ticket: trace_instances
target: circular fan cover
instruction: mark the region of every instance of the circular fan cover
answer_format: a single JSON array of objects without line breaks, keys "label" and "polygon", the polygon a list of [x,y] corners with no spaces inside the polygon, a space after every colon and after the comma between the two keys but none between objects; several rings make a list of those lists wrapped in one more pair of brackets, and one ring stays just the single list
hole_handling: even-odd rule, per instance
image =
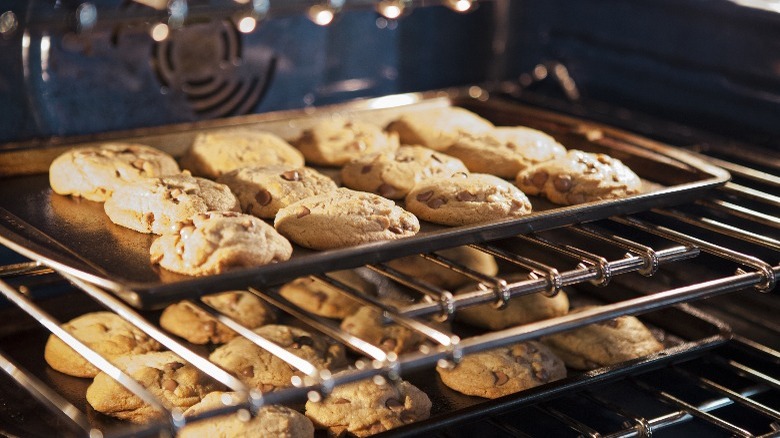
[{"label": "circular fan cover", "polygon": [[[270,79],[275,61],[272,55],[262,62],[266,68],[250,68],[243,58],[241,36],[231,21],[219,21],[188,25],[171,33],[168,38],[155,44],[153,54],[154,68],[162,84],[171,92],[182,92],[191,104],[192,110],[200,117],[208,118],[249,113],[262,96]],[[253,65],[258,63],[253,60]]]}]

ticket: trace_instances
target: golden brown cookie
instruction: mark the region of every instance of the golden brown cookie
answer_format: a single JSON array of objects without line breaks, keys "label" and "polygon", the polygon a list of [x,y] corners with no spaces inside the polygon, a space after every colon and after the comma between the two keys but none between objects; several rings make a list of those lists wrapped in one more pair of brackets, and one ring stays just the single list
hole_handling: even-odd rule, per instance
[{"label": "golden brown cookie", "polygon": [[109,218],[114,223],[144,233],[163,234],[176,231],[180,226],[198,213],[210,211],[239,211],[239,202],[227,186],[203,178],[193,177],[187,173],[182,174],[133,181],[116,188],[113,195],[105,202],[104,209]]},{"label": "golden brown cookie", "polygon": [[[291,378],[298,373],[287,363],[243,337],[237,337],[214,351],[208,359],[233,374],[246,384],[264,392],[268,392],[292,386]],[[267,325],[254,330],[255,332],[267,340],[271,341],[309,362],[321,369],[335,369],[346,365],[345,351],[342,345],[330,343],[323,337],[298,328],[282,325]]]},{"label": "golden brown cookie", "polygon": [[[362,306],[358,301],[334,287],[310,277],[301,277],[280,287],[279,293],[289,301],[307,311],[323,317],[342,319],[356,312]],[[376,286],[350,270],[345,270],[328,273],[328,275],[345,284],[369,296],[377,296]]]},{"label": "golden brown cookie", "polygon": [[[242,420],[242,415],[238,413],[226,415],[189,424],[178,432],[177,438],[219,438],[248,437],[305,438],[314,436],[314,427],[311,421],[304,415],[285,406],[273,405],[267,405],[260,408],[256,415],[247,420]],[[212,410],[231,405],[234,398],[234,393],[214,391],[205,396],[201,402],[188,408],[184,413],[185,418],[199,415]],[[244,415],[249,416],[248,411]]]},{"label": "golden brown cookie", "polygon": [[[457,319],[472,325],[493,330],[498,330],[564,315],[569,311],[569,300],[565,292],[561,291],[553,297],[549,297],[541,293],[530,294],[511,298],[505,307],[499,310],[491,303],[460,309],[457,313]],[[478,289],[477,284],[461,288],[456,294],[471,292]],[[510,276],[505,279],[509,282],[525,280],[525,276]]]},{"label": "golden brown cookie", "polygon": [[449,176],[458,172],[468,172],[467,168],[460,160],[421,146],[402,146],[396,150],[377,154],[362,156],[346,164],[341,171],[341,178],[344,185],[352,189],[375,193],[390,199],[403,199],[416,183],[425,179],[435,176]]},{"label": "golden brown cookie", "polygon": [[263,218],[274,218],[279,209],[305,198],[334,190],[338,187],[332,179],[309,167],[300,167],[281,165],[272,166],[244,167],[222,175],[217,181],[228,186],[237,197],[240,202],[242,211]]},{"label": "golden brown cookie", "polygon": [[557,204],[569,205],[605,199],[621,198],[642,192],[642,183],[639,177],[619,160],[604,154],[587,153],[579,150],[569,150],[565,156],[532,166],[518,173],[515,184],[528,195],[541,195]]},{"label": "golden brown cookie", "polygon": [[[424,280],[429,283],[447,290],[451,290],[470,281],[471,279],[450,269],[416,255],[397,259],[387,262],[388,266],[410,276]],[[486,253],[467,246],[463,246],[436,251],[436,253],[473,270],[489,276],[495,276],[499,270],[494,257]]]},{"label": "golden brown cookie", "polygon": [[304,247],[321,250],[346,247],[369,242],[384,240],[394,240],[415,235],[419,230],[419,222],[415,216],[397,205],[392,201],[371,193],[354,191],[344,188],[304,199],[279,210],[273,224],[280,233],[294,242]]},{"label": "golden brown cookie", "polygon": [[425,337],[421,334],[401,325],[393,323],[383,324],[381,310],[371,306],[363,306],[358,311],[344,319],[341,324],[341,329],[361,339],[379,347],[386,352],[393,352],[397,354],[414,351],[425,341]]},{"label": "golden brown cookie", "polygon": [[304,130],[300,137],[292,142],[301,151],[308,163],[324,166],[341,166],[352,160],[367,154],[395,150],[399,145],[397,135],[385,133],[380,127],[369,123],[336,117],[329,119],[323,119],[311,128]]},{"label": "golden brown cookie", "polygon": [[[162,346],[139,329],[114,313],[108,312],[93,312],[78,317],[62,325],[65,330],[109,361],[124,355],[134,355],[161,350]],[[46,344],[44,352],[44,358],[49,365],[56,370],[69,375],[79,377],[93,377],[100,371],[66,344],[54,335],[50,335]]]},{"label": "golden brown cookie", "polygon": [[437,367],[440,378],[445,385],[464,394],[494,399],[566,377],[566,369],[562,360],[557,357],[545,346],[537,342],[531,341],[511,345],[465,356],[454,368],[448,369]]},{"label": "golden brown cookie", "polygon": [[[610,365],[641,357],[663,350],[663,346],[644,325],[640,320],[632,316],[622,316],[617,318],[544,337],[542,341],[571,368],[588,370]],[[583,307],[571,312],[576,313],[588,307]]]},{"label": "golden brown cookie", "polygon": [[[178,408],[185,409],[199,402],[210,392],[222,389],[221,385],[216,383],[172,352],[157,352],[121,357],[114,362],[116,366],[137,381],[159,400],[168,409]],[[147,423],[160,415],[160,413],[106,374],[100,372],[86,391],[87,402],[98,412],[135,423]]]},{"label": "golden brown cookie", "polygon": [[317,427],[327,428],[330,434],[340,436],[347,432],[360,437],[372,435],[418,421],[426,419],[430,416],[431,402],[426,394],[413,385],[405,381],[400,381],[394,384],[386,383],[380,385],[370,380],[364,380],[353,383],[337,386],[327,398],[319,402],[307,401],[306,406],[306,414]]},{"label": "golden brown cookie", "polygon": [[162,235],[153,241],[150,250],[151,262],[171,271],[188,275],[205,275],[221,273],[233,268],[257,266],[288,260],[292,254],[292,245],[269,225],[256,217],[234,212],[207,212],[197,214],[176,232]]},{"label": "golden brown cookie", "polygon": [[[160,325],[166,330],[195,344],[224,343],[234,338],[237,334],[205,312],[188,301],[183,301],[169,305],[160,316]],[[252,329],[274,322],[275,317],[271,309],[254,294],[244,291],[231,291],[212,295],[202,296],[202,300],[220,312],[246,327]]]},{"label": "golden brown cookie", "polygon": [[461,160],[471,172],[484,173],[490,174],[504,178],[515,178],[518,172],[532,165],[557,158],[566,154],[566,149],[552,137],[540,131],[525,127],[499,127],[489,132],[477,135],[464,134],[456,141],[454,145],[447,149],[446,153]]},{"label": "golden brown cookie", "polygon": [[157,149],[144,145],[120,143],[107,143],[97,147],[84,147],[71,150],[57,157],[52,163],[49,170],[50,184],[54,192],[63,195],[79,196],[89,200],[101,202],[105,201],[115,189],[128,182],[143,178],[177,174],[180,170],[175,160],[169,155]]},{"label": "golden brown cookie", "polygon": [[478,134],[490,131],[494,128],[492,123],[472,112],[458,107],[446,107],[423,111],[411,112],[403,114],[389,124],[385,129],[389,132],[397,133],[402,144],[409,145],[422,145],[437,151],[444,151],[455,143],[461,135],[466,133],[473,134]]},{"label": "golden brown cookie", "polygon": [[193,143],[180,161],[182,168],[188,169],[195,175],[214,179],[223,174],[242,167],[275,165],[279,164],[300,167],[304,165],[303,155],[291,145],[273,133],[261,131],[244,129],[219,131],[198,134]]},{"label": "golden brown cookie", "polygon": [[473,224],[503,219],[521,217],[531,213],[532,206],[525,194],[507,181],[492,175],[471,173],[473,174],[456,174],[451,177],[436,177],[425,180],[415,186],[406,197],[406,208],[420,219],[439,224],[455,226]]}]

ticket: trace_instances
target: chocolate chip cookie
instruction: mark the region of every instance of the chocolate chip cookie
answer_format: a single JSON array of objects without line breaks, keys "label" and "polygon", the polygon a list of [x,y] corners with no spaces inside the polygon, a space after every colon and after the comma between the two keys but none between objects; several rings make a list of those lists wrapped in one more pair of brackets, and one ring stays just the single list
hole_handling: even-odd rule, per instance
[{"label": "chocolate chip cookie", "polygon": [[[310,277],[302,277],[285,284],[280,288],[279,293],[289,301],[307,311],[323,317],[341,319],[353,314],[361,307],[361,303],[334,287]],[[376,285],[364,279],[352,270],[331,272],[328,275],[345,284],[369,296],[377,296]]]},{"label": "chocolate chip cookie", "polygon": [[311,128],[304,130],[300,137],[292,142],[301,151],[308,163],[324,166],[341,166],[352,160],[367,154],[395,150],[399,145],[397,134],[383,132],[381,127],[369,123],[336,117],[329,119],[323,119]]},{"label": "chocolate chip cookie", "polygon": [[[641,357],[663,350],[663,346],[653,335],[641,321],[632,316],[622,316],[617,318],[544,337],[542,341],[571,368],[588,370],[610,365]],[[581,311],[586,308],[581,308],[571,312]]]},{"label": "chocolate chip cookie", "polygon": [[[291,378],[298,373],[287,363],[243,337],[237,337],[215,350],[208,359],[233,374],[246,384],[263,392],[268,392],[292,386]],[[321,369],[334,369],[346,365],[345,351],[342,345],[329,343],[325,338],[298,328],[282,325],[267,325],[254,330],[262,337],[273,342]]]},{"label": "chocolate chip cookie", "polygon": [[189,170],[195,175],[214,179],[223,174],[242,167],[275,165],[280,164],[300,167],[304,165],[304,159],[302,154],[287,142],[273,133],[261,131],[243,129],[219,131],[198,134],[191,146],[180,161],[182,167]]},{"label": "chocolate chip cookie", "polygon": [[352,315],[345,317],[341,324],[341,329],[380,348],[386,352],[393,352],[398,354],[417,350],[426,339],[423,335],[399,324],[391,323],[383,324],[381,310],[371,306],[363,306]]},{"label": "chocolate chip cookie", "polygon": [[344,185],[352,189],[376,193],[390,199],[403,199],[417,182],[435,176],[450,176],[457,172],[468,172],[467,168],[460,160],[421,146],[402,146],[396,150],[377,154],[363,156],[348,163],[341,169],[341,178]]},{"label": "chocolate chip cookie", "polygon": [[[159,400],[168,409],[178,408],[185,409],[199,402],[209,393],[223,388],[193,366],[185,362],[172,352],[157,352],[121,357],[114,362],[116,366],[137,381]],[[86,400],[95,410],[104,414],[136,423],[148,423],[161,414],[106,374],[100,372],[86,391]]]},{"label": "chocolate chip cookie", "polygon": [[[424,259],[417,255],[397,259],[387,262],[388,266],[410,276],[424,280],[429,283],[447,290],[451,290],[470,281],[470,278],[442,266],[434,262]],[[463,246],[437,251],[435,253],[485,275],[494,276],[498,271],[498,266],[493,256],[468,246]]]},{"label": "chocolate chip cookie", "polygon": [[327,428],[330,434],[338,436],[348,433],[361,437],[375,434],[428,418],[430,416],[431,402],[427,395],[415,386],[405,381],[400,381],[394,384],[386,383],[380,385],[371,380],[364,380],[353,383],[337,386],[327,398],[319,402],[307,401],[306,406],[306,414],[317,427]]},{"label": "chocolate chip cookie", "polygon": [[566,154],[566,149],[552,137],[540,131],[525,127],[499,127],[489,132],[477,135],[464,134],[456,141],[454,145],[447,149],[446,153],[461,160],[471,172],[486,173],[505,178],[515,178],[518,172],[532,165],[557,158]]},{"label": "chocolate chip cookie", "polygon": [[176,231],[182,224],[198,213],[210,211],[239,211],[238,201],[228,187],[203,178],[194,177],[185,172],[181,174],[133,181],[116,188],[113,195],[105,202],[104,209],[109,218],[114,223],[144,233],[162,234]]},{"label": "chocolate chip cookie", "polygon": [[[267,405],[260,408],[255,416],[242,421],[242,413],[237,413],[200,421],[187,425],[178,432],[177,438],[199,438],[214,437],[218,438],[249,437],[307,438],[314,436],[314,427],[311,421],[304,415],[288,407],[277,405]],[[205,396],[202,401],[188,408],[184,413],[185,418],[203,414],[203,413],[229,405],[233,399],[234,393],[215,391]],[[248,412],[244,415],[249,416]]]},{"label": "chocolate chip cookie", "polygon": [[217,181],[228,186],[233,193],[238,197],[243,212],[262,218],[274,218],[279,209],[305,198],[334,190],[338,187],[332,179],[309,167],[298,167],[282,165],[272,165],[259,167],[246,167],[229,172],[219,177]]},{"label": "chocolate chip cookie", "polygon": [[58,194],[78,196],[93,201],[104,202],[114,190],[128,182],[143,178],[177,174],[181,171],[175,160],[169,155],[157,149],[145,145],[120,143],[107,143],[100,146],[79,148],[68,151],[56,158],[49,167],[49,180],[53,191]]},{"label": "chocolate chip cookie", "polygon": [[[237,336],[237,334],[205,312],[188,301],[181,302],[169,305],[160,316],[160,325],[166,330],[195,344],[204,344],[211,343],[218,344],[227,342]],[[272,310],[254,294],[244,291],[231,291],[212,295],[202,296],[202,301],[251,330],[274,321],[275,317]]]},{"label": "chocolate chip cookie", "polygon": [[[109,361],[124,355],[134,355],[161,350],[162,346],[139,329],[114,313],[108,312],[93,312],[78,317],[62,325],[65,330]],[[79,377],[93,377],[100,371],[66,344],[54,335],[50,335],[46,344],[44,352],[44,358],[49,365],[56,370],[69,375]]]},{"label": "chocolate chip cookie", "polygon": [[346,247],[369,242],[384,240],[394,240],[415,235],[419,230],[419,222],[415,216],[397,205],[392,201],[371,193],[355,191],[345,188],[340,189],[304,199],[279,210],[273,224],[280,233],[301,246],[320,250]]},{"label": "chocolate chip cookie", "polygon": [[605,199],[621,198],[642,192],[642,183],[639,177],[619,160],[604,154],[589,153],[578,150],[569,150],[565,156],[532,166],[518,173],[515,184],[528,195],[542,195],[555,204],[569,205]]},{"label": "chocolate chip cookie", "polygon": [[567,377],[564,363],[544,345],[538,342],[530,341],[464,356],[462,360],[452,369],[437,367],[438,374],[445,385],[464,394],[494,399]]},{"label": "chocolate chip cookie", "polygon": [[162,235],[153,241],[150,250],[151,262],[171,271],[187,275],[205,275],[221,273],[233,268],[256,266],[288,260],[292,254],[292,245],[269,225],[256,217],[234,212],[207,212],[197,214],[176,232]]},{"label": "chocolate chip cookie", "polygon": [[423,111],[411,112],[403,114],[386,126],[387,131],[397,133],[402,144],[411,145],[421,145],[437,151],[445,151],[451,146],[465,133],[478,134],[490,131],[494,128],[492,123],[474,113],[463,108],[455,107],[446,107]]},{"label": "chocolate chip cookie", "polygon": [[455,226],[479,223],[502,219],[522,217],[531,213],[532,206],[525,194],[513,185],[502,179],[492,175],[471,173],[473,174],[456,174],[451,177],[436,177],[425,180],[415,186],[406,197],[406,208],[421,219],[438,224]]}]

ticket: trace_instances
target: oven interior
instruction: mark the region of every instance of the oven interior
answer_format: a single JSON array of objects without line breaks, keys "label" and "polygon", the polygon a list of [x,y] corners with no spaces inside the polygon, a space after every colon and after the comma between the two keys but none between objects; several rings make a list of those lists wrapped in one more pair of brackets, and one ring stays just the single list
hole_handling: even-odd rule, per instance
[{"label": "oven interior", "polygon": [[[127,0],[123,2],[12,2],[0,10],[0,54],[12,61],[0,66],[1,93],[9,104],[0,109],[0,152],[47,151],[73,139],[94,139],[118,131],[127,132],[299,108],[309,109],[364,98],[449,88],[476,100],[496,98],[619,127],[669,144],[729,171],[732,180],[686,202],[509,237],[468,243],[501,259],[498,278],[474,278],[492,286],[516,271],[525,276],[509,295],[553,292],[562,286],[574,299],[599,305],[594,311],[494,332],[480,331],[454,322],[451,332],[416,326],[440,346],[371,365],[358,350],[353,358],[363,364],[354,376],[395,378],[398,371],[435,401],[431,419],[385,432],[387,436],[721,436],[772,436],[780,433],[779,303],[772,289],[780,274],[778,228],[780,161],[776,148],[778,76],[771,45],[778,28],[775,12],[731,2],[582,2],[444,2],[455,9],[467,3],[473,11],[461,14],[435,2],[286,2],[171,2],[161,10]],[[55,268],[1,248],[0,290],[5,297],[0,328],[1,379],[0,428],[7,436],[110,436],[171,435],[177,426],[174,420],[133,428],[94,413],[82,397],[88,382],[49,370],[42,359],[43,344],[60,323],[92,310],[109,309],[126,317],[186,359],[215,374],[221,370],[201,361],[204,352],[158,329],[159,310],[138,309],[116,295]],[[638,315],[666,344],[663,353],[590,372],[574,373],[564,380],[494,400],[460,395],[439,384],[432,368],[469,353],[623,315]],[[383,260],[360,268],[412,301],[405,308],[382,308],[396,322],[451,316],[449,294],[389,268]],[[305,313],[279,296],[276,285],[245,285],[280,310],[285,319],[344,341],[335,323]],[[289,391],[249,399],[242,408],[277,402],[294,405],[335,383],[326,380],[306,383]],[[466,267],[433,251],[417,256],[473,277]],[[320,271],[314,277],[351,294],[360,294]],[[228,325],[231,320],[198,301],[195,291],[189,298]],[[400,19],[387,18],[387,3],[406,9]],[[480,302],[503,298],[498,288],[486,288]],[[334,13],[326,26],[314,24],[322,10]],[[170,36],[156,41],[156,25],[165,24]],[[255,18],[257,28],[239,28],[245,17]]]}]

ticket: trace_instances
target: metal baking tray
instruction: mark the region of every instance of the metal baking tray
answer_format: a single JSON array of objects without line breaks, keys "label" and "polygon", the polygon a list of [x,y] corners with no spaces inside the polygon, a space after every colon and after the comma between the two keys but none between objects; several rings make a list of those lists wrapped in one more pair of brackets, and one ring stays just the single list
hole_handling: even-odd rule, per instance
[{"label": "metal baking tray", "polygon": [[[425,392],[433,402],[430,419],[385,432],[382,436],[428,436],[444,427],[455,426],[489,414],[495,415],[522,406],[550,399],[594,384],[644,372],[648,370],[700,356],[703,352],[729,340],[732,336],[730,328],[722,322],[686,305],[680,305],[650,312],[639,316],[666,348],[662,351],[647,357],[585,372],[570,370],[567,378],[493,400],[461,394],[443,385],[436,371],[431,367],[403,374],[404,378]],[[38,378],[86,415],[91,425],[104,431],[107,436],[122,434],[130,424],[98,413],[91,408],[85,398],[86,390],[92,380],[65,375],[50,368],[43,359],[44,346],[49,334],[39,323],[15,307],[0,308],[0,318],[9,322],[7,331],[0,333],[0,349],[21,367]],[[88,312],[102,310],[97,303],[68,285],[59,283],[64,288],[59,294],[37,300],[37,304],[58,320],[66,321]],[[2,409],[2,402],[7,400],[0,400],[0,434],[5,430],[23,436],[32,435],[32,428],[41,436],[47,436],[44,423],[28,424],[23,421],[33,415],[40,415],[40,407],[32,403],[21,405],[13,403]],[[630,288],[616,285],[604,288],[583,284],[567,290],[572,303],[577,305],[610,303],[637,297],[639,293]],[[452,326],[453,332],[465,338],[485,332],[455,321]],[[207,356],[212,347],[184,343],[199,354]],[[160,311],[145,311],[142,315],[152,322],[158,322]],[[297,325],[301,322],[286,315],[280,315],[282,323]],[[301,404],[291,404],[292,408],[303,409]],[[4,408],[8,416],[3,419]],[[47,283],[45,287],[49,289],[53,286]]]},{"label": "metal baking tray", "polygon": [[[396,95],[307,110],[281,112],[77,138],[57,139],[0,146],[0,242],[26,256],[58,268],[116,293],[137,308],[155,308],[178,299],[251,285],[259,287],[278,284],[299,276],[381,262],[397,257],[490,240],[686,202],[727,181],[728,173],[682,150],[599,124],[521,105],[498,98],[473,98],[461,89],[448,92]],[[106,141],[130,141],[151,145],[178,156],[189,146],[197,132],[237,127],[267,130],[289,139],[295,137],[316,119],[338,113],[383,124],[404,112],[413,112],[447,105],[463,106],[500,125],[525,125],[548,132],[568,148],[607,153],[620,159],[639,174],[645,185],[643,193],[621,199],[598,201],[563,208],[532,196],[535,213],[523,218],[459,227],[445,227],[424,222],[418,236],[400,240],[369,243],[343,249],[318,252],[295,246],[292,260],[270,265],[241,269],[206,277],[190,277],[176,274],[151,266],[147,250],[155,236],[141,234],[111,223],[103,211],[102,204],[58,195],[51,191],[46,173],[51,159],[71,147]]]}]

